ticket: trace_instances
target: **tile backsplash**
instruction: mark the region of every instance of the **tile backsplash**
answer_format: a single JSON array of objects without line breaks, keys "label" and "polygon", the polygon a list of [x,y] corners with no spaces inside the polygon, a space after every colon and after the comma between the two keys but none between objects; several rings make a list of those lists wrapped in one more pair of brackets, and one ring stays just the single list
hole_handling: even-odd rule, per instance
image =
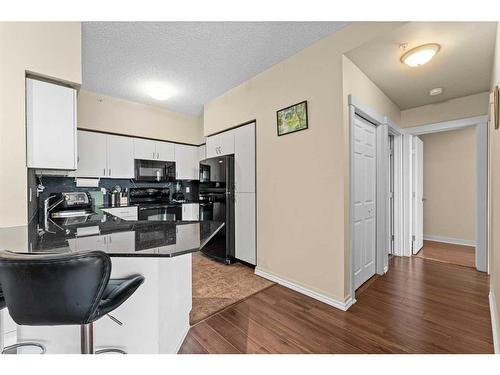
[{"label": "tile backsplash", "polygon": [[[37,176],[35,186],[31,188],[36,192],[36,184],[42,184],[45,188],[38,198],[38,209],[43,211],[43,204],[44,200],[54,193],[61,192],[86,191],[99,191],[103,188],[110,190],[117,185],[120,186],[122,191],[128,191],[129,188],[136,187],[150,187],[169,188],[172,199],[172,195],[176,190],[176,186],[178,182],[181,190],[188,201],[198,201],[198,181],[153,182],[137,182],[127,179],[112,179],[100,178],[98,187],[77,187],[75,177],[47,176]],[[29,215],[34,216],[33,212]],[[189,193],[185,192],[189,189]]]}]

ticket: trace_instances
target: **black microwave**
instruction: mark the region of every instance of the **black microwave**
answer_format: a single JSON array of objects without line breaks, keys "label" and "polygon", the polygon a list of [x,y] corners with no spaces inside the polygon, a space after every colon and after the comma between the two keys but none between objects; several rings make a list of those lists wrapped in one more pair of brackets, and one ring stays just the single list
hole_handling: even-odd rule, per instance
[{"label": "black microwave", "polygon": [[151,182],[156,181],[158,182],[175,181],[176,177],[175,162],[165,161],[151,160],[147,160],[135,159],[135,181],[146,181]]}]

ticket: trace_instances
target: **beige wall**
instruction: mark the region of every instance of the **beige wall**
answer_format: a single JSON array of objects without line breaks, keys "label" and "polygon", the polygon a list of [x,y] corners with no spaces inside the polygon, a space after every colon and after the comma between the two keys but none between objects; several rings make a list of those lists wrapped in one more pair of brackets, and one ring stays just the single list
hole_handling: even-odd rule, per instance
[{"label": "beige wall", "polygon": [[0,168],[0,227],[26,224],[27,218],[27,188],[25,118],[25,72],[28,71],[76,84],[81,84],[81,26],[79,22],[72,23],[60,22],[46,22],[18,23],[0,22]]},{"label": "beige wall", "polygon": [[[398,106],[391,101],[348,57],[343,56],[343,88],[345,101],[350,93],[360,100],[363,104],[376,111],[379,115],[388,117],[394,122],[399,125],[401,121],[401,112]],[[344,103],[344,108],[349,104],[346,100]]]},{"label": "beige wall", "polygon": [[[292,282],[340,301],[345,299],[346,221],[348,194],[345,190],[347,158],[345,126],[343,119],[342,55],[349,50],[400,25],[396,23],[358,23],[345,28],[280,63],[206,104],[204,114],[204,126],[206,136],[256,118],[257,126],[257,267]],[[308,100],[309,129],[280,137],[276,136],[276,110],[303,100]],[[297,175],[307,182],[307,191],[297,188]],[[314,197],[306,203],[301,194]]]},{"label": "beige wall", "polygon": [[401,127],[410,127],[464,118],[485,115],[488,113],[488,92],[484,92],[468,96],[452,99],[448,101],[414,108],[401,111]]},{"label": "beige wall", "polygon": [[436,236],[448,238],[475,241],[475,228],[476,150],[475,127],[439,133],[428,134],[420,136],[424,144],[424,199],[424,236]]},{"label": "beige wall", "polygon": [[129,101],[92,92],[81,90],[78,96],[78,127],[80,128],[104,131],[134,136],[139,136],[198,145],[204,143],[202,117],[189,116],[152,106]]},{"label": "beige wall", "polygon": [[[490,260],[491,288],[495,296],[497,316],[496,315],[497,329],[497,337],[500,337],[500,317],[498,314],[500,311],[500,171],[499,167],[500,163],[500,130],[494,130],[490,122],[489,127],[490,156],[489,161],[489,174],[490,192],[489,196],[490,222]],[[500,85],[500,22],[497,26],[496,46],[492,82],[492,88],[496,85]]]}]

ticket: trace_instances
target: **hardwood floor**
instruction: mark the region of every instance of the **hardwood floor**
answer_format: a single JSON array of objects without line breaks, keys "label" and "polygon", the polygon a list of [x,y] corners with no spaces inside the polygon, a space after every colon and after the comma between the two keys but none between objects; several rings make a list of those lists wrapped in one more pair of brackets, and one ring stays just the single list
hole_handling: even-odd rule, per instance
[{"label": "hardwood floor", "polygon": [[184,353],[493,353],[492,335],[488,299],[488,276],[475,270],[455,265],[430,261],[416,257],[409,258],[392,257],[388,274],[377,278],[366,288],[356,294],[357,302],[346,313],[308,297],[278,285],[269,288],[199,323],[191,328],[179,352]]},{"label": "hardwood floor", "polygon": [[475,247],[462,245],[450,244],[440,242],[424,240],[424,247],[420,250],[416,256],[419,257],[436,261],[475,268]]}]

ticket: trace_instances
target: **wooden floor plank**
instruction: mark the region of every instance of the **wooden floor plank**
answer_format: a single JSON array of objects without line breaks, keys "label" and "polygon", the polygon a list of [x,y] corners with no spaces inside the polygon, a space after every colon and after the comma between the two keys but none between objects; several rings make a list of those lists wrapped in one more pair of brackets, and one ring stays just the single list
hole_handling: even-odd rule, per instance
[{"label": "wooden floor plank", "polygon": [[377,277],[357,295],[357,301],[346,313],[299,293],[278,285],[270,287],[191,328],[180,352],[241,353],[267,352],[274,353],[493,353],[493,349],[488,297],[489,285],[488,275],[466,267],[414,257],[391,257],[389,271],[383,276]]}]

